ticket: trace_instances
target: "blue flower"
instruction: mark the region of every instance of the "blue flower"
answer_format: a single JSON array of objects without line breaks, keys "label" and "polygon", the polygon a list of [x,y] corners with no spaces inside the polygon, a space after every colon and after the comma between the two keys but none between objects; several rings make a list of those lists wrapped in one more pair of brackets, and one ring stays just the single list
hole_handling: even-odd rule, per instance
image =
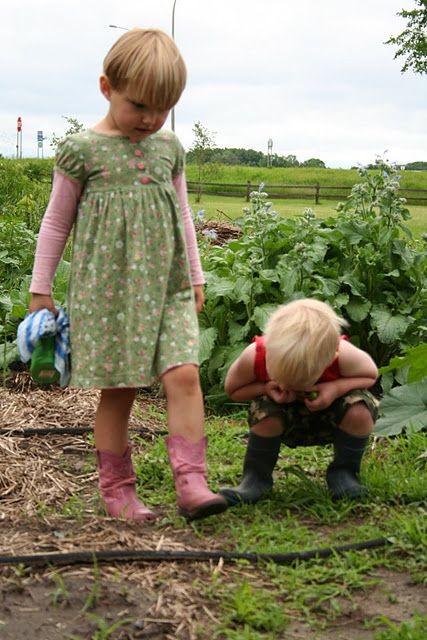
[{"label": "blue flower", "polygon": [[196,215],[199,220],[201,221],[205,220],[204,219],[205,210],[199,210]]}]

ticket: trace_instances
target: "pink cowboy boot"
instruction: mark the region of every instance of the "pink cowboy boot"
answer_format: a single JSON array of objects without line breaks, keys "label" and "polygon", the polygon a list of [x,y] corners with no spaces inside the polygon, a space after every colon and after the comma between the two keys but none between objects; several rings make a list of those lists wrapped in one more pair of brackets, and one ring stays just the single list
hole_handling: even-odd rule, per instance
[{"label": "pink cowboy boot", "polygon": [[102,499],[108,514],[113,517],[136,521],[145,521],[154,520],[157,516],[151,511],[137,498],[135,485],[136,483],[136,478],[131,459],[132,447],[129,445],[122,457],[107,451],[96,451],[99,471],[99,487]]},{"label": "pink cowboy boot", "polygon": [[227,509],[227,502],[222,496],[212,493],[207,486],[207,472],[205,458],[207,443],[207,438],[205,437],[194,443],[180,436],[171,436],[165,439],[175,482],[178,511],[189,521],[199,519],[222,512]]}]

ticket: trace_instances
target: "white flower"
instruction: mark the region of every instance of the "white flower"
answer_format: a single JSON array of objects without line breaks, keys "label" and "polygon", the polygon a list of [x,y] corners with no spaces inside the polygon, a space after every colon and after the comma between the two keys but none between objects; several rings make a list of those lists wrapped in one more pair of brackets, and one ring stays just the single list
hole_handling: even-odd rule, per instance
[{"label": "white flower", "polygon": [[216,231],[213,229],[206,229],[202,232],[205,237],[211,240],[216,240],[218,236]]}]

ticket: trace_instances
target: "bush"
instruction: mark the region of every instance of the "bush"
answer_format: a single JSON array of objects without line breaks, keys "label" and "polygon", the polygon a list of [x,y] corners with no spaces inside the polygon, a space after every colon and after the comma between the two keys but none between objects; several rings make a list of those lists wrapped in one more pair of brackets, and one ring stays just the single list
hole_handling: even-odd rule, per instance
[{"label": "bush", "polygon": [[201,375],[203,388],[209,401],[224,403],[223,381],[230,364],[255,335],[263,330],[267,316],[278,305],[299,297],[315,297],[328,303],[350,323],[348,333],[352,342],[370,353],[380,367],[387,364],[392,357],[425,340],[426,296],[426,247],[414,241],[405,222],[410,216],[404,201],[398,196],[399,178],[394,169],[379,159],[375,173],[360,169],[361,182],[354,186],[348,199],[338,206],[336,219],[319,220],[309,208],[298,218],[283,219],[274,211],[262,189],[251,194],[251,207],[245,210],[241,221],[241,237],[220,248],[201,243],[202,261],[207,280],[205,305],[200,317],[201,331]]}]

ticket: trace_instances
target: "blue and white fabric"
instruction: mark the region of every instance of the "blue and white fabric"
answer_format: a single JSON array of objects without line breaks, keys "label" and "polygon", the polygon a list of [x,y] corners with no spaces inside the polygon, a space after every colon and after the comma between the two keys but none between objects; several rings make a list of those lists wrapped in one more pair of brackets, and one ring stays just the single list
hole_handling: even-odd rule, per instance
[{"label": "blue and white fabric", "polygon": [[47,309],[42,309],[27,315],[18,327],[17,336],[17,344],[22,362],[28,362],[31,358],[32,354],[37,343],[41,338],[55,336],[55,367],[60,374],[60,386],[66,387],[70,379],[70,357],[69,320],[66,311],[60,308],[56,316]]}]

